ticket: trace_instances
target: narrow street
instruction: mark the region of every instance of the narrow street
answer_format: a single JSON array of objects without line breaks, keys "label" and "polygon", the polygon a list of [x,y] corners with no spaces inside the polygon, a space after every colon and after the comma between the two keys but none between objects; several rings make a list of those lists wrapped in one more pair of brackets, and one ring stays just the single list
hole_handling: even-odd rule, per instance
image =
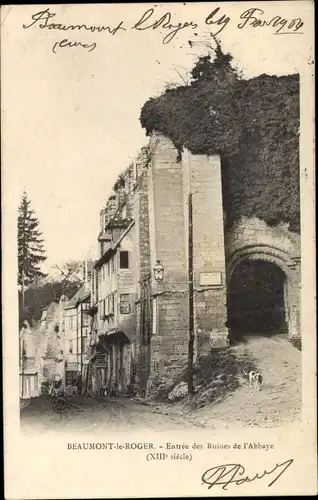
[{"label": "narrow street", "polygon": [[280,335],[267,338],[262,336],[249,336],[241,343],[231,348],[237,356],[248,357],[262,374],[264,379],[262,390],[258,391],[249,389],[248,381],[242,372],[239,388],[219,403],[212,404],[190,412],[185,403],[175,404],[167,404],[152,402],[148,404],[127,399],[103,398],[71,398],[74,405],[66,414],[61,415],[54,412],[49,398],[35,398],[21,413],[21,430],[28,435],[32,433],[41,434],[49,432],[78,433],[97,431],[101,432],[121,430],[141,430],[150,429],[154,431],[177,430],[205,427],[215,429],[224,429],[236,427],[271,427],[293,422],[300,417],[301,399],[301,352]]},{"label": "narrow street", "polygon": [[89,397],[85,398],[75,397],[71,401],[75,404],[67,413],[61,415],[53,412],[49,398],[38,398],[33,400],[30,405],[21,411],[21,431],[27,435],[35,433],[39,435],[49,432],[78,433],[86,433],[90,434],[95,431],[100,433],[119,430],[142,430],[149,429],[160,432],[164,431],[179,430],[199,425],[199,423],[191,423],[163,405],[138,403],[128,399],[120,399],[110,398],[106,399]]}]

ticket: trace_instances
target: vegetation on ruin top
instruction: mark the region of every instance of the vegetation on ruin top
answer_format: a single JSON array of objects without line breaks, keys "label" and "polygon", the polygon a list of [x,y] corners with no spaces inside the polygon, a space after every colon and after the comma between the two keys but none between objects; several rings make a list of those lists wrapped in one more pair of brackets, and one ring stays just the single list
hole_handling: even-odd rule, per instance
[{"label": "vegetation on ruin top", "polygon": [[178,149],[188,148],[193,154],[220,154],[222,159],[223,200],[227,218],[227,224],[231,224],[242,216],[250,217],[255,216],[271,225],[275,225],[281,222],[289,223],[289,230],[296,232],[300,231],[299,152],[299,75],[273,76],[264,74],[250,79],[244,79],[234,67],[231,55],[223,53],[220,45],[217,41],[214,59],[210,54],[200,57],[191,71],[191,83],[167,90],[158,98],[150,98],[144,105],[141,111],[140,120],[148,135],[157,129],[172,140]]}]

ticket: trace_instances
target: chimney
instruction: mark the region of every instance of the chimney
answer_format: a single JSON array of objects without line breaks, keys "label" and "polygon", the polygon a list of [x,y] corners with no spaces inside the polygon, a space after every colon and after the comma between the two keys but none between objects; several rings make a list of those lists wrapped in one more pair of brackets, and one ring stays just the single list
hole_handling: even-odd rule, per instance
[{"label": "chimney", "polygon": [[135,167],[132,163],[127,170],[125,181],[126,185],[126,217],[130,219],[131,218],[133,217],[133,205],[134,197],[133,188],[135,180],[134,179],[134,171]]},{"label": "chimney", "polygon": [[100,211],[100,230],[102,233],[105,232],[106,218],[106,208],[105,208]]},{"label": "chimney", "polygon": [[116,195],[117,207],[120,209],[126,200],[126,194],[125,189],[124,187],[120,187],[117,192]]},{"label": "chimney", "polygon": [[85,291],[88,292],[90,291],[90,286],[92,271],[92,261],[85,260]]},{"label": "chimney", "polygon": [[115,214],[117,209],[116,196],[117,195],[112,195],[108,200],[106,208],[108,213],[107,214],[107,221],[106,223],[113,218]]}]

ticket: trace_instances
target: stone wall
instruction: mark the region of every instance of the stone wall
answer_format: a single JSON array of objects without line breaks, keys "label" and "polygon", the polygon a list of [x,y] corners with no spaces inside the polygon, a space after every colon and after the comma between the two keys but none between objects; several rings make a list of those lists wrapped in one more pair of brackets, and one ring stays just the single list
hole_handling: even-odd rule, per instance
[{"label": "stone wall", "polygon": [[183,358],[186,359],[188,352],[188,297],[187,293],[177,292],[172,293],[161,296],[158,305],[158,327],[157,332],[153,332],[151,340],[151,351],[152,371],[162,370],[166,366],[173,364]]},{"label": "stone wall", "polygon": [[151,210],[149,216],[151,242],[150,240],[151,252],[151,267],[153,267],[158,259],[163,263],[165,270],[165,283],[183,282],[187,280],[184,223],[184,205],[182,182],[182,163],[180,162],[178,152],[171,141],[158,133],[152,139],[151,145],[152,151],[152,163],[149,171],[150,181],[149,195]]},{"label": "stone wall", "polygon": [[187,355],[188,337],[188,309],[186,243],[183,182],[182,164],[178,152],[170,140],[158,133],[152,137],[150,144],[152,152],[151,167],[148,171],[149,183],[148,195],[149,203],[149,230],[151,254],[151,269],[159,259],[164,267],[164,280],[160,283],[155,282],[152,275],[152,291],[157,302],[157,321],[156,332],[152,331],[151,344],[151,373],[166,366]]},{"label": "stone wall", "polygon": [[[164,267],[164,280],[157,284],[152,278],[152,288],[157,305],[156,331],[151,334],[151,370],[157,371],[170,364],[187,357],[189,333],[188,253],[189,230],[189,193],[192,192],[193,214],[193,255],[194,277],[195,355],[213,347],[223,347],[228,345],[228,333],[225,323],[227,318],[224,237],[220,158],[216,156],[193,155],[186,150],[181,156],[171,141],[157,132],[150,141],[152,156],[151,167],[148,171],[149,180],[148,185],[149,232],[151,253],[151,268],[159,259]],[[221,282],[215,285],[204,286],[200,284],[201,273],[221,273]]]},{"label": "stone wall", "polygon": [[[287,226],[283,224],[273,227],[255,218],[243,218],[225,230],[226,215],[223,208],[221,172],[221,159],[219,155],[194,155],[185,150],[181,154],[170,140],[158,132],[154,132],[147,148],[143,148],[135,163],[125,175],[127,213],[132,214],[135,224],[135,245],[134,251],[136,267],[136,315],[135,356],[137,368],[136,380],[151,380],[155,373],[172,363],[186,359],[188,351],[189,325],[188,267],[189,263],[188,241],[189,237],[189,193],[192,193],[193,219],[194,314],[195,330],[195,356],[215,347],[224,347],[228,345],[227,314],[227,291],[233,271],[239,263],[247,259],[258,259],[273,262],[286,274],[286,308],[288,312],[289,335],[299,335],[300,329],[299,311],[300,293],[300,236],[289,231]],[[141,283],[146,281],[155,306],[155,320],[152,314],[152,321],[144,324]],[[154,281],[152,270],[158,259],[164,267],[164,279],[159,283]],[[152,342],[148,344],[140,333],[145,331],[145,326]]]},{"label": "stone wall", "polygon": [[276,265],[284,272],[286,279],[285,288],[285,305],[289,335],[297,337],[300,336],[300,297],[301,279],[300,258],[301,254],[300,243],[300,235],[290,232],[287,224],[280,224],[274,227],[271,227],[263,221],[256,218],[243,218],[237,222],[226,232],[225,239],[225,247],[227,266],[227,281],[229,286],[232,273],[236,267],[240,263],[246,260],[261,260],[271,262]]},{"label": "stone wall", "polygon": [[[189,190],[192,194],[193,216],[193,262],[195,290],[195,326],[198,350],[202,351],[203,346],[210,347],[223,347],[227,345],[228,332],[225,324],[227,319],[226,300],[226,286],[223,211],[221,176],[221,162],[219,156],[194,155],[187,151],[182,156],[183,173],[185,180],[185,189],[189,178]],[[201,281],[202,272],[206,276],[207,284],[203,285]],[[217,283],[214,278],[215,274],[221,278]],[[187,193],[183,192],[186,205],[187,203]]]},{"label": "stone wall", "polygon": [[300,247],[300,235],[290,232],[287,224],[280,224],[271,228],[267,223],[256,218],[247,218],[243,217],[240,221],[236,222],[230,229],[226,231],[225,241],[227,260],[228,263],[232,261],[235,253],[243,248],[254,247],[264,247],[275,249],[282,253],[286,254],[285,260],[287,264],[290,259],[300,257],[301,252]]}]

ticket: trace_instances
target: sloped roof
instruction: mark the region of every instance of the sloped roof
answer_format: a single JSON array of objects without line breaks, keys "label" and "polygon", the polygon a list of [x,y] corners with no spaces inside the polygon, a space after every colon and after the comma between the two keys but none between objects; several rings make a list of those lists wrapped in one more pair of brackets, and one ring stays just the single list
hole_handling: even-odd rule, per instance
[{"label": "sloped roof", "polygon": [[135,223],[134,221],[131,221],[128,226],[121,234],[117,240],[111,245],[107,248],[103,255],[96,261],[94,267],[96,268],[100,268],[104,263],[108,261],[111,256],[115,253],[117,248],[123,239],[128,233]]},{"label": "sloped roof", "polygon": [[82,302],[90,296],[90,292],[85,290],[85,286],[83,284],[83,286],[79,288],[73,297],[66,303],[64,308],[67,309],[76,308],[78,304]]}]

